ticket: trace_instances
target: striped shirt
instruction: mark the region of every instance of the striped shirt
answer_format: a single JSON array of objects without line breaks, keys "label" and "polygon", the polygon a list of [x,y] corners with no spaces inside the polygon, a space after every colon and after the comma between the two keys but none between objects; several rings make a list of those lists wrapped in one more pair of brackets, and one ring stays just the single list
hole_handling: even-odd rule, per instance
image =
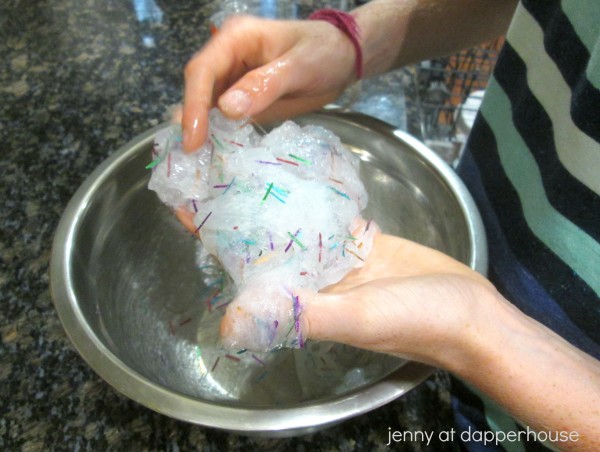
[{"label": "striped shirt", "polygon": [[[503,295],[525,313],[541,322],[590,355],[600,360],[600,2],[596,0],[523,0],[518,6],[459,167],[459,173],[475,198],[485,223],[490,257],[489,277]],[[458,428],[485,431],[522,429],[489,400],[455,380],[456,397],[454,405]],[[503,445],[506,450],[527,450],[534,445],[506,441]],[[491,450],[476,442],[468,445],[468,450]]]}]

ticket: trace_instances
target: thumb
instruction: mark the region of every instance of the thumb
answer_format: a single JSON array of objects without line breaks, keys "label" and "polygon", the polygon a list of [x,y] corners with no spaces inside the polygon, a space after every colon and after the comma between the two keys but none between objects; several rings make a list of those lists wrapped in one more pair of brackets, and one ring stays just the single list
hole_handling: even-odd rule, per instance
[{"label": "thumb", "polygon": [[236,119],[255,116],[265,110],[283,96],[301,87],[303,81],[297,70],[286,55],[247,73],[234,84],[218,99],[218,107],[228,116]]},{"label": "thumb", "polygon": [[496,299],[495,290],[467,275],[449,274],[431,274],[404,278],[382,278],[341,292],[331,293],[319,293],[303,307],[303,329],[305,336],[311,339],[333,341],[377,352],[387,353],[430,364],[438,365],[451,356],[460,356],[463,347],[480,334],[477,325],[484,321],[494,321],[488,310],[492,304],[481,301]]},{"label": "thumb", "polygon": [[332,341],[376,351],[385,351],[381,348],[389,348],[384,322],[387,323],[385,308],[387,301],[383,299],[373,302],[377,294],[367,285],[363,285],[344,292],[336,293],[319,293],[307,302],[303,308],[302,322],[303,332],[307,338],[317,340]]},{"label": "thumb", "polygon": [[372,351],[391,354],[423,362],[431,362],[439,345],[447,343],[447,335],[452,328],[446,328],[449,321],[451,326],[460,309],[453,313],[456,306],[448,300],[451,290],[431,289],[438,284],[429,275],[411,278],[384,278],[367,283],[342,292],[330,293],[319,293],[303,306],[302,325],[305,337],[316,340],[333,341]]}]

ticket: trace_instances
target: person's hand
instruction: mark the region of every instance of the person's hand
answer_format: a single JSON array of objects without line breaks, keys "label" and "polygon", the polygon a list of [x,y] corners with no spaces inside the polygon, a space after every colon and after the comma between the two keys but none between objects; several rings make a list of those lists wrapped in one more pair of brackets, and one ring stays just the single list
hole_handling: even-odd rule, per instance
[{"label": "person's hand", "polygon": [[363,267],[354,270],[336,285],[331,286],[307,301],[303,308],[303,332],[309,339],[330,340],[380,352],[389,353],[440,366],[463,352],[481,327],[494,320],[490,314],[496,309],[513,309],[510,305],[502,303],[491,283],[481,275],[463,264],[438,251],[401,238],[388,235],[380,235],[375,239],[374,246]]},{"label": "person's hand", "polygon": [[575,432],[576,440],[556,444],[562,448],[582,450],[599,450],[600,438],[598,403],[600,399],[600,363],[520,311],[499,294],[488,280],[464,265],[441,253],[401,238],[382,235],[377,238],[363,268],[354,270],[342,281],[305,303],[302,314],[304,334],[310,339],[329,340],[379,352],[390,353],[443,368],[469,383],[499,403],[524,424],[538,431]]},{"label": "person's hand", "polygon": [[206,138],[208,112],[210,108],[217,106],[228,116],[234,119],[250,117],[265,121],[281,119],[314,110],[336,99],[355,78],[354,60],[355,56],[354,49],[348,38],[334,26],[324,21],[274,21],[245,16],[237,16],[228,19],[212,39],[190,60],[185,69],[185,91],[182,120],[183,132],[183,146],[186,151],[193,151],[203,144]]},{"label": "person's hand", "polygon": [[[389,353],[444,367],[448,361],[462,355],[482,327],[495,320],[494,311],[515,308],[498,295],[492,284],[484,277],[467,266],[438,251],[405,239],[379,233],[374,240],[373,247],[362,267],[354,269],[339,282],[324,289],[318,294],[303,294],[302,332],[306,339],[329,340],[379,352]],[[227,312],[221,326],[221,333],[228,342],[251,341],[253,320],[244,321],[245,312]],[[181,208],[175,215],[189,231],[194,232],[193,214]],[[249,324],[242,335],[233,337],[231,325],[235,321]],[[238,296],[259,298],[250,290]]]}]

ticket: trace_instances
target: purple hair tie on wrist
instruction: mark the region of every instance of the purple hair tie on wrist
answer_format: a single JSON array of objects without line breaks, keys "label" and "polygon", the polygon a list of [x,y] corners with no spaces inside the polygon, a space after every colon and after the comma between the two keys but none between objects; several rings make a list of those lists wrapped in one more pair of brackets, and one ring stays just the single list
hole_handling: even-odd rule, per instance
[{"label": "purple hair tie on wrist", "polygon": [[310,20],[323,20],[333,25],[345,34],[347,35],[354,47],[356,56],[355,65],[357,79],[361,79],[363,74],[363,61],[362,51],[359,40],[359,30],[358,25],[355,19],[351,14],[341,11],[333,9],[322,9],[314,12],[307,18]]}]

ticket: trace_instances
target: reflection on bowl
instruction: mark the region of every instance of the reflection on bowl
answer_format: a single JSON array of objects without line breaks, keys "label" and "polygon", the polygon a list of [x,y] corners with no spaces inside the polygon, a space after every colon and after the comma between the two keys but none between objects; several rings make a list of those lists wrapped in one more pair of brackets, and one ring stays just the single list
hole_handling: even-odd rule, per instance
[{"label": "reflection on bowl", "polygon": [[[425,379],[433,371],[427,366],[336,344],[313,344],[306,350],[285,350],[273,352],[266,360],[241,351],[227,353],[215,348],[216,332],[197,335],[200,319],[206,318],[210,293],[203,270],[195,265],[195,239],[185,232],[165,206],[146,188],[149,176],[145,166],[150,160],[153,138],[160,126],[133,140],[110,157],[84,182],[66,209],[56,233],[51,264],[51,282],[54,302],[66,332],[86,362],[113,387],[145,406],[179,419],[237,432],[275,436],[286,436],[308,432],[369,411],[397,398]],[[386,233],[400,235],[442,251],[484,273],[488,257],[480,217],[466,189],[447,165],[415,139],[375,119],[358,114],[323,112],[299,117],[296,122],[322,125],[337,134],[361,159],[361,174],[371,198],[364,217],[373,218]]]}]

